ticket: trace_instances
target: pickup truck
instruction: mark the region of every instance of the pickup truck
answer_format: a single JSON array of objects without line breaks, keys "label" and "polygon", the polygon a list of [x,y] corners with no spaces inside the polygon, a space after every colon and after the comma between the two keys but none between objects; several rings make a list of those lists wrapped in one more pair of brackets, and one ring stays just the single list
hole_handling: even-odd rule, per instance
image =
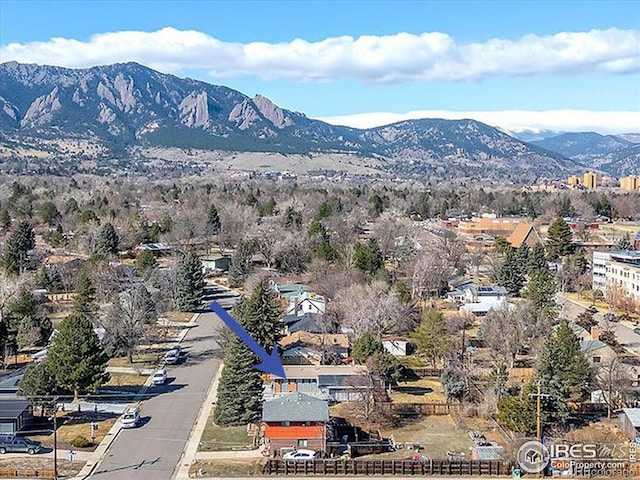
[{"label": "pickup truck", "polygon": [[31,455],[38,453],[41,449],[41,442],[34,441],[25,437],[19,437],[11,436],[13,437],[4,436],[0,438],[0,454],[11,453],[27,453]]}]

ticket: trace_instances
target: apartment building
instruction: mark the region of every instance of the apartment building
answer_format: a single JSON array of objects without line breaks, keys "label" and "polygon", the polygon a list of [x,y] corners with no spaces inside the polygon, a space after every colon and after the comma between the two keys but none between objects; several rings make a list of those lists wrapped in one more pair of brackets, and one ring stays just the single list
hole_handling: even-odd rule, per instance
[{"label": "apartment building", "polygon": [[458,232],[463,235],[469,236],[486,235],[507,237],[512,234],[518,225],[525,220],[521,218],[509,217],[498,217],[494,215],[488,215],[481,217],[475,217],[469,221],[460,221],[458,225]]},{"label": "apartment building", "polygon": [[588,189],[595,190],[597,187],[597,175],[591,171],[589,171],[583,175],[583,186]]},{"label": "apartment building", "polygon": [[633,175],[629,175],[620,179],[620,188],[624,191],[635,191],[640,189],[640,176]]},{"label": "apartment building", "polygon": [[595,251],[593,254],[593,266],[592,270],[593,276],[592,285],[593,289],[604,291],[609,287],[613,285],[618,285],[622,287],[627,295],[636,301],[640,301],[640,251],[621,251],[601,252]]}]

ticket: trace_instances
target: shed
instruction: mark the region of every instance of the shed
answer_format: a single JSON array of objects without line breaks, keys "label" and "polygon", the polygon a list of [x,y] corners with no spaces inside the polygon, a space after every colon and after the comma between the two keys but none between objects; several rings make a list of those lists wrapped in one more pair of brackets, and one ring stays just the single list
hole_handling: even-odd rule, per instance
[{"label": "shed", "polygon": [[640,439],[640,408],[626,408],[621,412],[619,419],[619,427],[622,432],[626,434],[630,441],[634,441],[637,443]]},{"label": "shed", "polygon": [[31,405],[28,401],[19,399],[13,399],[9,400],[0,400],[0,433],[8,433],[12,434],[21,430],[30,424],[33,419],[33,410]]},{"label": "shed", "polygon": [[229,270],[230,266],[231,256],[220,255],[222,256],[203,257],[200,259],[203,267],[203,272],[207,273],[218,270],[219,271],[225,272]]}]

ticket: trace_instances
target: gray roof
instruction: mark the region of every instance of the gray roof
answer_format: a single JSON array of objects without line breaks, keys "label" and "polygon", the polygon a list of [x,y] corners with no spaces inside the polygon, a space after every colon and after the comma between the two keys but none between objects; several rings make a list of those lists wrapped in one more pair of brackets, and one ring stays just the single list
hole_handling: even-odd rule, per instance
[{"label": "gray roof", "polygon": [[290,421],[294,422],[311,421],[327,422],[329,418],[327,401],[301,393],[293,393],[264,403],[263,408],[263,414],[262,418],[264,422],[277,422]]},{"label": "gray roof", "polygon": [[360,375],[341,375],[330,374],[326,375],[318,375],[318,387],[350,387],[352,388],[369,386],[369,380],[366,376]]},{"label": "gray roof", "polygon": [[640,428],[640,408],[625,408],[627,409],[623,409],[623,411],[633,426],[637,428]]},{"label": "gray roof", "polygon": [[7,418],[12,420],[20,416],[20,414],[31,404],[25,400],[0,400],[0,419],[6,420]]},{"label": "gray roof", "polygon": [[587,340],[580,342],[580,347],[583,352],[590,352],[598,350],[604,347],[607,347],[605,343],[599,340]]}]

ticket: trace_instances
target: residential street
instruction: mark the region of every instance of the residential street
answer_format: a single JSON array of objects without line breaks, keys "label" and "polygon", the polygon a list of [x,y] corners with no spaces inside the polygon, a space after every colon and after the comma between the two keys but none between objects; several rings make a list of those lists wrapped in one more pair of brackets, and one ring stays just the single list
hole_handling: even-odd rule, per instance
[{"label": "residential street", "polygon": [[192,428],[220,361],[214,338],[215,330],[221,322],[213,313],[209,312],[199,316],[198,325],[190,330],[181,344],[185,354],[177,365],[167,367],[169,378],[166,385],[150,387],[148,393],[159,392],[157,396],[143,402],[141,409],[142,426],[129,430],[123,429],[108,451],[106,457],[96,469],[91,477],[99,480],[133,478],[140,480],[168,480],[172,477],[179,461]]},{"label": "residential street", "polygon": [[[618,322],[614,324],[616,337],[619,343],[628,350],[640,356],[640,335],[633,333],[633,328],[631,324]],[[569,300],[563,300],[563,296],[559,295],[559,301],[564,301],[564,305],[561,310],[561,316],[574,321],[578,314],[586,309],[582,306],[577,304]],[[600,323],[601,327],[604,323],[603,314],[607,312],[600,311],[593,316]]]}]

